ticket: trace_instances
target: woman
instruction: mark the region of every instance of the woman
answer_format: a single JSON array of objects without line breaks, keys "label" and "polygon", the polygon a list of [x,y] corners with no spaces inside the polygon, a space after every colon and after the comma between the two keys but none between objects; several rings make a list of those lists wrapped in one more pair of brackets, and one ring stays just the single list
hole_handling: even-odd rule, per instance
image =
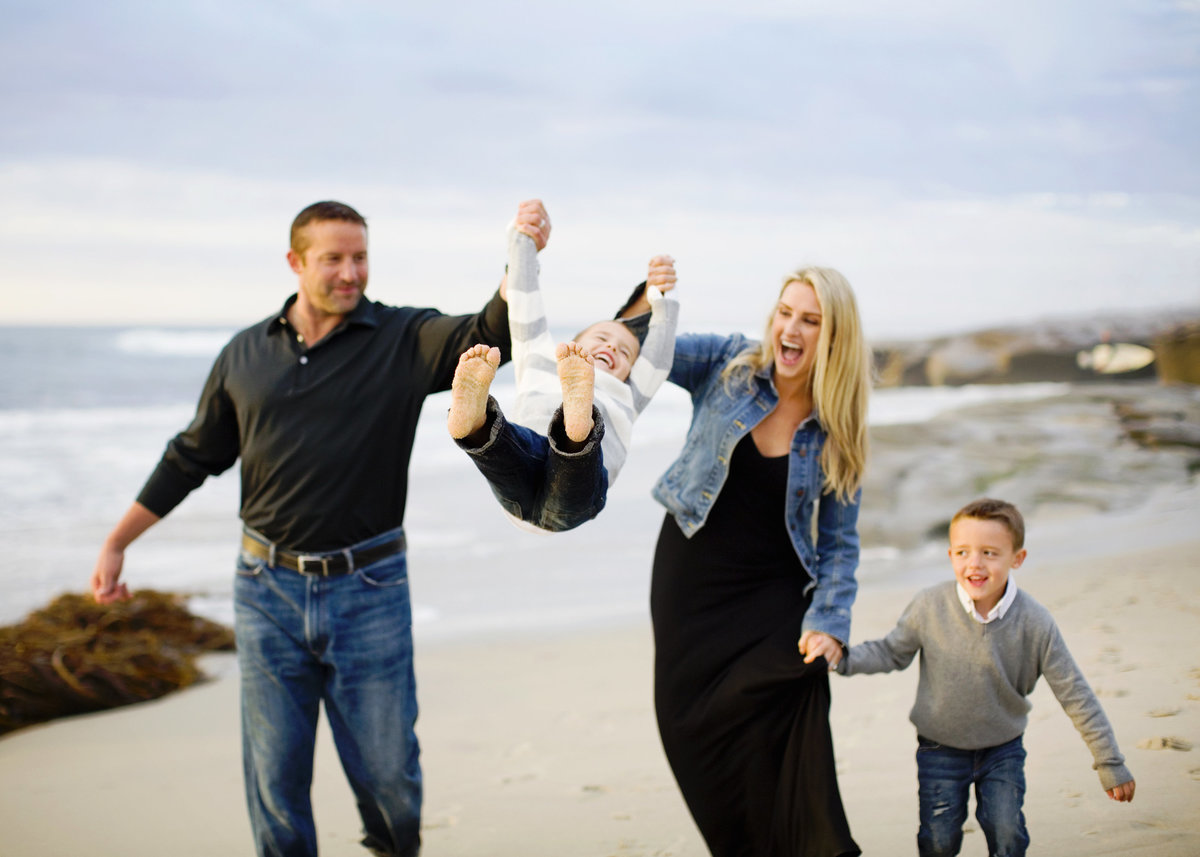
[{"label": "woman", "polygon": [[654,557],[651,606],[656,648],[655,703],[662,743],[686,802],[713,856],[826,857],[861,854],[849,832],[837,785],[828,715],[830,702],[827,670],[839,661],[848,638],[858,556],[857,515],[867,448],[866,423],[871,358],[862,336],[856,302],[848,282],[832,268],[807,268],[787,276],[761,344],[737,336],[689,335],[678,338],[670,380],[692,392],[694,414],[684,450],[654,487],[654,497],[668,509]]}]

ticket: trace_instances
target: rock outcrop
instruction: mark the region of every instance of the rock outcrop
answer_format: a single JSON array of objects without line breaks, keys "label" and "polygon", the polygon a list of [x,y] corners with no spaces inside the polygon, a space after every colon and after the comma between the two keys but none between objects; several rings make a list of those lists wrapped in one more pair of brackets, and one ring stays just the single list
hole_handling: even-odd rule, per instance
[{"label": "rock outcrop", "polygon": [[1152,343],[1157,359],[1158,375],[1164,382],[1175,382],[1200,385],[1200,321],[1194,320],[1174,325],[1156,335]]},{"label": "rock outcrop", "polygon": [[993,401],[948,412],[930,421],[906,425],[884,425],[871,428],[871,449],[859,523],[864,548],[887,546],[907,550],[944,538],[949,516],[962,504],[980,496],[997,496],[1015,503],[1030,517],[1048,508],[1086,512],[1121,511],[1139,506],[1150,492],[1161,486],[1187,484],[1200,473],[1200,386],[1161,384],[1151,381],[1070,385],[1062,395],[1028,401]]},{"label": "rock outcrop", "polygon": [[920,341],[881,343],[874,348],[880,387],[1041,382],[1050,381],[1077,382],[1161,377],[1165,380],[1200,384],[1200,308],[1182,312],[1162,312],[1142,315],[1101,316],[1047,321],[1020,327],[990,329]]}]

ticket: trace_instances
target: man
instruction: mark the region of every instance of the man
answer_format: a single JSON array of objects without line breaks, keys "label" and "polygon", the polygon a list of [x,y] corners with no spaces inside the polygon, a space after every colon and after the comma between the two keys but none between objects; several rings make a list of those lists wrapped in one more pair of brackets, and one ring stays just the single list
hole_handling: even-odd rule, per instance
[{"label": "man", "polygon": [[[203,482],[241,460],[243,537],[233,595],[241,681],[245,789],[259,856],[313,857],[317,851],[310,796],[315,732],[320,702],[324,704],[343,766],[358,802],[364,826],[364,845],[375,854],[408,857],[418,853],[422,784],[414,726],[417,714],[403,521],[408,466],[420,409],[426,395],[449,388],[460,353],[477,342],[496,342],[508,358],[510,335],[503,287],[477,315],[450,317],[431,309],[387,306],[363,299],[368,277],[367,226],[359,212],[339,202],[319,202],[303,210],[293,222],[287,261],[298,278],[298,290],[281,312],[236,335],[217,357],[191,425],[171,440],[156,470],[103,545],[90,583],[100,604],[129,597],[120,577],[126,547]],[[543,249],[551,228],[540,200],[522,202],[516,219]]]}]

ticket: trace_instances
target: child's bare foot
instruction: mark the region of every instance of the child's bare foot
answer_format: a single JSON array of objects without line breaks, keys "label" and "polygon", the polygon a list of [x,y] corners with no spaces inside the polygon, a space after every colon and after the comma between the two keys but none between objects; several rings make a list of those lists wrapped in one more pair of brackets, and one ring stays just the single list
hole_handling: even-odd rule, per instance
[{"label": "child's bare foot", "polygon": [[577,443],[585,441],[592,431],[594,423],[592,417],[594,382],[594,360],[588,351],[574,342],[559,344],[556,349],[557,369],[562,389],[565,430],[568,438]]},{"label": "child's bare foot", "polygon": [[500,362],[500,352],[498,348],[480,344],[472,347],[461,355],[453,377],[451,392],[451,402],[447,423],[448,430],[452,438],[459,439],[465,438],[482,428],[485,423],[489,390]]}]

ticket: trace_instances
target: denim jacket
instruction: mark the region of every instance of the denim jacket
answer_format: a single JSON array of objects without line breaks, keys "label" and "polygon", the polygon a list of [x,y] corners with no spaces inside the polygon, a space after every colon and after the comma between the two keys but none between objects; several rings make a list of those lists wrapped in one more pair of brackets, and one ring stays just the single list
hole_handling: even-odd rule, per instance
[{"label": "denim jacket", "polygon": [[[770,366],[756,374],[753,390],[736,384],[728,394],[720,374],[730,359],[754,344],[738,333],[730,337],[711,335],[678,336],[669,380],[692,393],[693,417],[683,451],[653,487],[653,495],[670,513],[689,539],[703,525],[729,472],[729,461],[734,448],[778,403]],[[838,501],[833,494],[822,494],[824,477],[819,458],[826,435],[815,413],[796,430],[789,453],[788,488],[785,518],[793,546],[811,580],[804,591],[812,593],[812,602],[803,620],[803,629],[823,632],[846,644],[849,638],[851,608],[858,588],[855,576],[859,555],[857,523],[861,491],[849,502]]]}]

